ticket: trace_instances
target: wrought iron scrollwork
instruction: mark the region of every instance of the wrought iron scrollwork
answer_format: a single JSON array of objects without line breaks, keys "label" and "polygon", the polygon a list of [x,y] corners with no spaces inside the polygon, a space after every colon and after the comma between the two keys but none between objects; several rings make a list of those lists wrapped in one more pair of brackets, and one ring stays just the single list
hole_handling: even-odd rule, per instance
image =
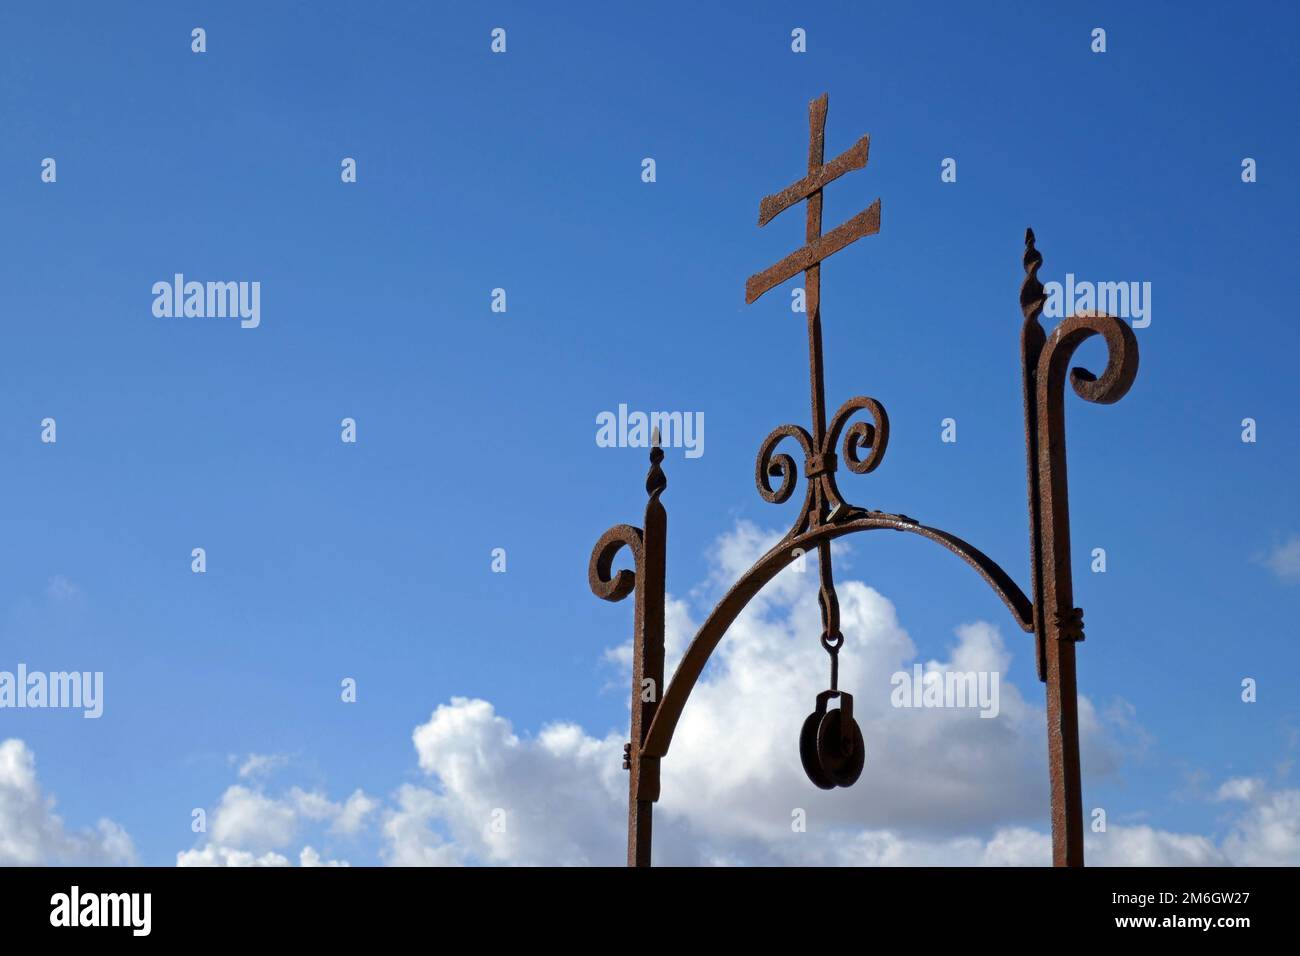
[{"label": "wrought iron scrollwork", "polygon": [[589,584],[593,594],[602,599],[613,602],[621,601],[633,593],[636,586],[636,570],[622,569],[613,574],[613,562],[619,551],[626,547],[631,553],[635,567],[640,563],[643,535],[641,529],[627,524],[613,526],[603,534],[593,549],[589,563]]},{"label": "wrought iron scrollwork", "polygon": [[[796,463],[792,455],[775,452],[781,441],[788,438],[794,440],[802,450],[806,482],[804,502],[787,538],[829,522],[835,522],[870,512],[846,502],[838,489],[835,476],[841,456],[848,470],[855,474],[868,474],[880,465],[887,447],[889,435],[889,418],[882,404],[871,397],[856,396],[843,404],[836,412],[818,447],[808,431],[799,426],[788,424],[777,427],[765,438],[756,460],[755,479],[760,496],[769,503],[784,503],[792,497],[797,482]],[[870,413],[871,421],[850,422],[855,414],[864,411]],[[773,489],[772,478],[780,479],[780,484]]]},{"label": "wrought iron scrollwork", "polygon": [[[645,555],[645,532],[640,528],[624,523],[612,527],[603,534],[594,547],[589,562],[589,585],[594,595],[604,600],[615,602],[623,600],[635,591]],[[645,483],[648,498],[647,507],[650,513],[661,513],[660,497],[667,486],[667,478],[662,468],[664,454],[656,432],[655,443],[650,452],[650,466]],[[634,570],[620,569],[617,573],[613,573],[613,562],[622,548],[627,548],[633,557]]]},{"label": "wrought iron scrollwork", "polygon": [[[827,449],[834,447],[843,428],[855,412],[862,410],[869,411],[873,419],[872,423],[854,422],[844,435],[843,455],[848,469],[856,474],[866,474],[876,469],[882,461],[888,443],[889,433],[889,420],[883,405],[869,397],[859,396],[849,400],[837,411],[828,430]],[[864,448],[869,450],[866,458],[858,458],[858,452]]]},{"label": "wrought iron scrollwork", "polygon": [[[756,482],[760,496],[769,503],[784,503],[791,497],[796,483],[796,463],[789,454],[772,455],[782,439],[793,438],[801,446],[805,462],[813,457],[813,440],[806,430],[799,426],[786,424],[779,426],[768,435],[761,446],[756,463]],[[774,490],[768,478],[781,478],[781,484]]]},{"label": "wrought iron scrollwork", "polygon": [[1077,348],[1090,337],[1100,334],[1106,343],[1108,352],[1106,365],[1100,377],[1081,366],[1070,369],[1069,380],[1074,392],[1085,400],[1096,404],[1113,404],[1125,396],[1135,380],[1139,363],[1136,337],[1128,323],[1116,317],[1098,312],[1085,312],[1072,315],[1056,326],[1048,337],[1039,361],[1038,380],[1040,394],[1046,400],[1063,392],[1065,371]]}]

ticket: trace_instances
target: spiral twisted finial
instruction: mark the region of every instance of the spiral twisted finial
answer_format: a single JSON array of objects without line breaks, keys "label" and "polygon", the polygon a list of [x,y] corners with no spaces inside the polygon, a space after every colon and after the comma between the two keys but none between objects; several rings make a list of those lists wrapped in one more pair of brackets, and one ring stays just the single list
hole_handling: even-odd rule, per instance
[{"label": "spiral twisted finial", "polygon": [[650,452],[650,459],[651,465],[647,475],[645,484],[647,493],[651,500],[655,500],[667,487],[667,478],[661,466],[664,457],[664,453],[658,442],[658,436],[656,432],[655,441]]},{"label": "spiral twisted finial", "polygon": [[1025,320],[1029,321],[1038,317],[1045,303],[1044,288],[1036,276],[1044,258],[1035,247],[1035,236],[1032,228],[1027,228],[1025,238],[1025,249],[1023,257],[1023,264],[1026,275],[1020,290],[1020,303]]}]

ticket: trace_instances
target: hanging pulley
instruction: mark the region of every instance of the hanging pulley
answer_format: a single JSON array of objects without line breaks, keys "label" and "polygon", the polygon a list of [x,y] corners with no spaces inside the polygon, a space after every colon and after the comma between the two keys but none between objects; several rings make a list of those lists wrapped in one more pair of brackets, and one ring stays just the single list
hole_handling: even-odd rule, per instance
[{"label": "hanging pulley", "polygon": [[[815,785],[823,789],[852,786],[861,775],[865,762],[865,746],[861,731],[853,715],[853,695],[836,690],[827,690],[817,695],[815,709],[804,722],[800,737],[800,756],[806,774]],[[828,709],[831,698],[838,698],[840,706],[835,709]]]}]

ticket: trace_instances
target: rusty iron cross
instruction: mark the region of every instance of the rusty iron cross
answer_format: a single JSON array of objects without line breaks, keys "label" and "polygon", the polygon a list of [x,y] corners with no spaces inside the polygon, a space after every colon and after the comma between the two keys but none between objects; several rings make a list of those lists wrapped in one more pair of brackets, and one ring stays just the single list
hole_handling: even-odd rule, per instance
[{"label": "rusty iron cross", "polygon": [[[846,454],[851,469],[858,473],[871,470],[878,464],[888,437],[888,422],[882,406],[870,399],[853,399],[839,411],[827,441],[820,307],[820,262],[858,239],[879,233],[881,204],[878,197],[869,207],[823,236],[822,231],[823,187],[848,172],[866,167],[871,139],[868,134],[828,163],[824,162],[824,133],[828,103],[827,93],[809,103],[808,175],[760,201],[759,226],[763,226],[792,205],[806,200],[806,245],[746,281],[746,303],[754,302],[766,292],[803,271],[808,334],[812,433],[805,445],[805,471],[810,483],[803,510],[791,534],[841,520],[857,511],[843,501],[833,480],[838,460],[834,453],[839,431],[855,410],[870,409],[877,423],[851,428]],[[839,608],[833,577],[829,540],[818,544],[819,596],[823,627],[822,642],[832,660],[831,687],[836,690],[838,678],[838,650],[844,639],[839,630]],[[769,456],[777,441],[784,437],[802,438],[792,426],[784,426],[766,442],[758,463],[760,492],[768,488],[767,477],[783,477],[783,486],[769,500],[782,501],[793,467]],[[858,461],[854,453],[859,443],[874,449],[868,461]]]},{"label": "rusty iron cross", "polygon": [[763,226],[784,210],[806,199],[806,244],[767,269],[750,277],[746,283],[746,303],[753,303],[766,292],[802,271],[805,276],[805,306],[809,331],[811,386],[812,390],[812,421],[816,446],[820,447],[825,427],[825,409],[820,328],[820,262],[858,239],[879,233],[881,204],[878,198],[865,210],[824,236],[821,232],[823,190],[826,185],[848,172],[864,168],[868,161],[870,137],[865,134],[849,149],[828,163],[824,163],[824,133],[829,95],[824,94],[809,104],[809,135],[808,175],[779,192],[765,197],[760,201],[759,226]]}]

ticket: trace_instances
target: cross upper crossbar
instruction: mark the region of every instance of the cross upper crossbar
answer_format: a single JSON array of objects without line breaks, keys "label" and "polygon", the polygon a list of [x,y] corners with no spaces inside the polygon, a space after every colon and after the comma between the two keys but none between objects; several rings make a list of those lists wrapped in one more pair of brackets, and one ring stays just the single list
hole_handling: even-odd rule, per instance
[{"label": "cross upper crossbar", "polygon": [[870,137],[865,135],[852,147],[827,163],[823,162],[825,125],[828,97],[824,94],[809,104],[810,132],[808,174],[779,192],[765,197],[760,202],[759,227],[764,225],[786,209],[804,200],[808,200],[807,213],[806,245],[764,270],[750,277],[746,283],[746,302],[750,304],[766,292],[802,271],[807,273],[806,282],[809,314],[811,319],[818,300],[818,266],[821,261],[860,238],[878,233],[880,228],[880,200],[824,236],[821,232],[822,192],[826,185],[848,172],[864,168],[868,162]]}]

